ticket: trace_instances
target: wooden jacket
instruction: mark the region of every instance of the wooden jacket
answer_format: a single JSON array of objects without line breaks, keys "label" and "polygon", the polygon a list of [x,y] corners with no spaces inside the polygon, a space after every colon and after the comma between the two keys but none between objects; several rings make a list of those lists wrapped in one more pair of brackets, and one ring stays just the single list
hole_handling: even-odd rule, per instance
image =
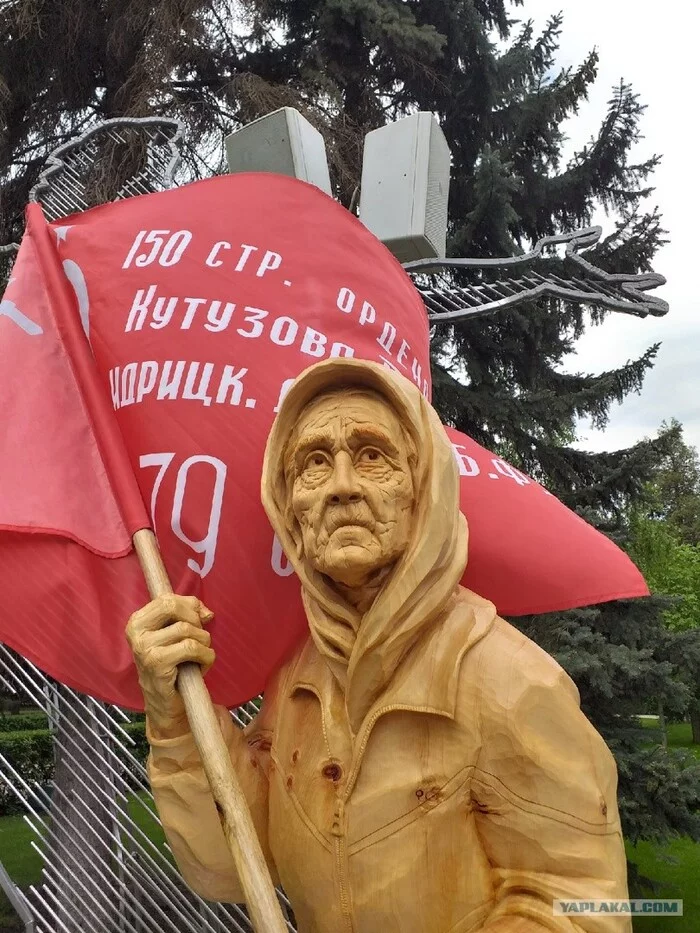
[{"label": "wooden jacket", "polygon": [[[263,710],[242,736],[223,709],[220,718],[271,869],[291,900],[301,933],[466,933],[479,930],[575,933],[629,933],[629,920],[606,916],[553,916],[552,900],[626,899],[626,867],[616,802],[616,769],[607,747],[579,709],[576,685],[545,652],[462,590],[421,651],[409,655],[386,691],[370,708],[356,737],[352,737],[341,689],[310,638],[268,691]],[[243,898],[193,742],[190,736],[154,743],[148,769],[160,816],[183,877],[193,889],[209,900],[239,901]]]},{"label": "wooden jacket", "polygon": [[[290,898],[301,933],[543,933],[630,933],[629,919],[604,915],[555,916],[552,901],[626,899],[626,863],[616,801],[616,769],[609,749],[581,712],[576,686],[553,659],[498,616],[493,605],[458,585],[467,560],[467,525],[458,508],[459,481],[453,452],[435,412],[413,385],[373,364],[335,359],[315,365],[296,380],[284,401],[269,438],[262,483],[263,504],[301,583],[311,636],[266,689],[262,712],[242,735],[222,708],[221,723],[272,872]],[[409,546],[367,612],[361,617],[305,559],[300,531],[289,507],[290,476],[285,473],[285,446],[304,406],[323,389],[340,384],[363,385],[376,391],[393,407],[406,431],[416,500]],[[187,737],[152,743],[149,774],[161,819],[183,876],[196,891],[211,900],[238,901],[242,896],[193,741]]]}]

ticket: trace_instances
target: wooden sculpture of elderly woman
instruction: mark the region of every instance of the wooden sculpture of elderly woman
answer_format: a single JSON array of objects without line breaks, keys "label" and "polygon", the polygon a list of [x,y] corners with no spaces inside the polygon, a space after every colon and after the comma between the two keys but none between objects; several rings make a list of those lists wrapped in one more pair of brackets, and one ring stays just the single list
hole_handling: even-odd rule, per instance
[{"label": "wooden sculpture of elderly woman", "polygon": [[[616,800],[616,769],[609,749],[581,712],[576,686],[552,658],[498,616],[492,604],[460,586],[467,559],[467,523],[459,509],[458,473],[451,446],[434,410],[411,383],[377,365],[352,359],[317,363],[298,377],[284,400],[269,437],[262,476],[262,502],[299,579],[310,635],[267,687],[259,716],[241,733],[221,707],[220,723],[272,874],[291,900],[300,933],[543,933],[630,933],[630,919],[603,914],[555,915],[552,901],[627,899],[626,864]],[[156,600],[132,616],[128,630],[146,701],[150,781],[166,834],[184,879],[200,895],[212,901],[239,902],[242,892],[175,685],[176,665],[189,660],[209,667],[215,660],[203,625],[211,615],[195,598],[179,596],[174,603]]]}]

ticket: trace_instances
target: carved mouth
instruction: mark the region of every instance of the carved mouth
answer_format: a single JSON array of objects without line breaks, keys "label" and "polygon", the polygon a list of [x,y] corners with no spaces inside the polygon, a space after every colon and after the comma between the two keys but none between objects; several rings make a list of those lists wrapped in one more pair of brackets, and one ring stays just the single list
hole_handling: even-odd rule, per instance
[{"label": "carved mouth", "polygon": [[368,520],[359,518],[339,517],[335,517],[328,520],[328,530],[331,535],[340,530],[344,530],[356,528],[363,528],[372,531],[373,523]]},{"label": "carved mouth", "polygon": [[329,534],[328,543],[337,548],[361,547],[364,551],[371,539],[371,533],[366,524],[359,524],[352,523],[341,525]]}]

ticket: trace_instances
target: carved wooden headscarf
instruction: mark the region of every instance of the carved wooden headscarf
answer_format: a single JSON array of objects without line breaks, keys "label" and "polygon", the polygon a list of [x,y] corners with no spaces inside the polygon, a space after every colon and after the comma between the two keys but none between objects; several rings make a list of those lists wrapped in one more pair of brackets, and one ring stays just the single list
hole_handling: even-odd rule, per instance
[{"label": "carved wooden headscarf", "polygon": [[[348,359],[333,359],[313,365],[298,377],[283,400],[266,446],[261,488],[262,501],[272,525],[301,582],[303,600],[313,640],[360,714],[383,688],[408,650],[438,617],[457,588],[467,562],[467,523],[459,508],[459,476],[453,451],[437,414],[415,385],[405,378],[371,362]],[[304,556],[301,530],[291,508],[291,491],[285,471],[286,449],[305,406],[319,395],[342,388],[370,390],[379,395],[394,411],[417,452],[412,464],[415,504],[409,544],[367,612],[362,616],[341,596],[326,577],[314,569]],[[353,681],[363,685],[360,697],[351,689]]]}]

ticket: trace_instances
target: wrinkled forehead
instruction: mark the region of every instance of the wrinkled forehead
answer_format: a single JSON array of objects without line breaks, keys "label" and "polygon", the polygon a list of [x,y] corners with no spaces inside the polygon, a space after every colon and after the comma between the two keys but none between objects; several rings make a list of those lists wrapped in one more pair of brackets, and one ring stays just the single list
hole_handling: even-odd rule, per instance
[{"label": "wrinkled forehead", "polygon": [[314,398],[301,410],[290,441],[293,446],[307,433],[321,431],[326,428],[341,426],[348,427],[355,423],[372,424],[396,437],[401,435],[401,424],[398,416],[389,402],[376,391],[359,388],[340,388],[325,392]]},{"label": "wrinkled forehead", "polygon": [[[375,426],[392,441],[394,446],[400,449],[408,439],[397,414],[390,403],[380,393],[361,387],[340,387],[322,393],[310,400],[301,411],[283,449],[283,467],[288,481],[293,475],[295,451],[312,437],[317,438],[325,433],[333,435],[341,428],[352,430],[353,426]],[[411,452],[414,446],[409,444]]]}]

